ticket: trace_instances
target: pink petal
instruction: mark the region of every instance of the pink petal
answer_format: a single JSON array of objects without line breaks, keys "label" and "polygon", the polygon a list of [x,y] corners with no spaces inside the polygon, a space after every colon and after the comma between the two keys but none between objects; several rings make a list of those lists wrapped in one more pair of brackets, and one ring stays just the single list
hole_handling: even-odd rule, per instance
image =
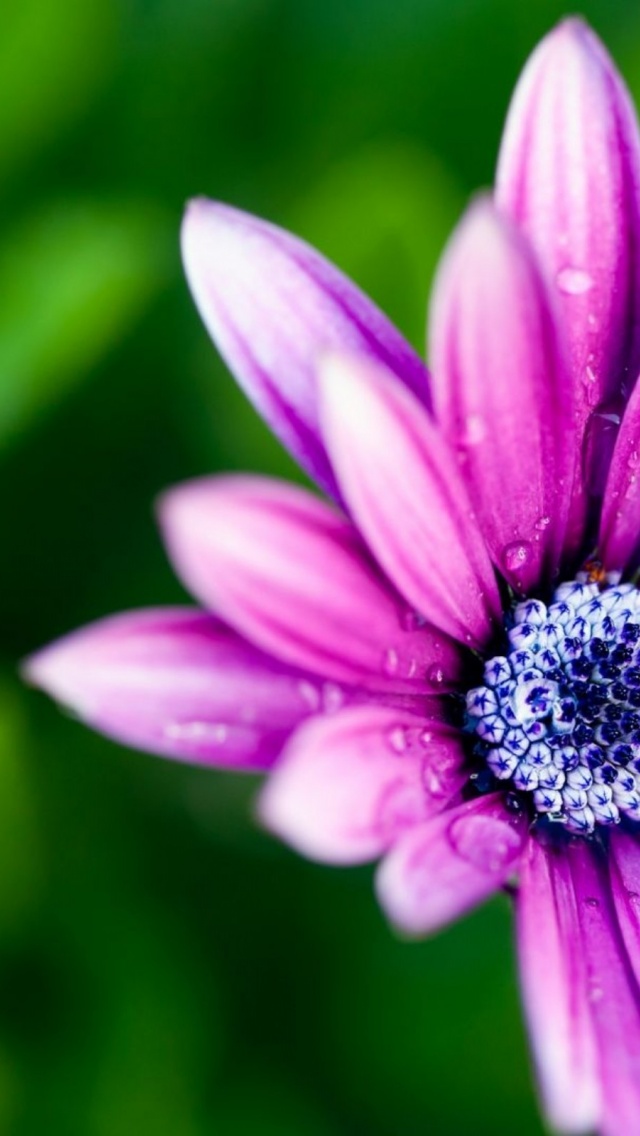
[{"label": "pink petal", "polygon": [[612,891],[617,917],[629,957],[631,966],[640,984],[640,843],[637,836],[618,831],[612,834],[610,846],[611,880]]},{"label": "pink petal", "polygon": [[382,566],[409,604],[440,630],[477,648],[491,636],[493,618],[500,619],[500,602],[493,569],[453,455],[434,424],[412,395],[381,369],[358,357],[331,356],[322,367],[323,428],[342,491],[359,528]]},{"label": "pink petal", "polygon": [[160,609],[129,612],[94,623],[47,647],[28,660],[25,669],[27,679],[48,692],[94,728],[127,745],[164,756],[193,762],[259,770],[270,766],[291,731],[309,714],[322,708],[327,699],[326,685],[303,673],[278,665],[211,616],[190,609]]},{"label": "pink petal", "polygon": [[461,651],[443,635],[425,627],[383,580],[350,522],[304,489],[262,478],[237,476],[194,481],[169,492],[162,501],[161,514],[166,541],[178,573],[197,598],[263,649],[290,664],[317,672],[339,682],[362,683],[373,689],[423,694],[426,687],[449,689],[461,675]]},{"label": "pink petal", "polygon": [[422,935],[433,932],[484,900],[506,883],[516,870],[526,841],[526,828],[522,816],[507,812],[498,793],[464,803],[443,813],[401,836],[378,870],[377,891],[381,905],[393,923],[410,934]]},{"label": "pink petal", "polygon": [[632,574],[640,565],[640,384],[636,384],[626,407],[615,446],[609,472],[603,504],[599,541],[599,554],[607,570],[621,570]]},{"label": "pink petal", "polygon": [[468,778],[461,768],[464,757],[458,732],[440,723],[382,707],[369,706],[347,709],[332,719],[315,719],[296,731],[262,793],[259,813],[268,827],[303,854],[317,860],[334,863],[360,863],[378,856],[408,829],[441,810]]},{"label": "pink petal", "polygon": [[544,286],[526,243],[512,226],[500,218],[488,201],[473,206],[456,233],[444,257],[434,292],[431,336],[436,413],[459,460],[460,472],[477,512],[479,524],[495,564],[515,590],[524,593],[557,574],[566,528],[574,459],[573,408],[567,392],[556,330]]},{"label": "pink petal", "polygon": [[543,846],[533,837],[520,864],[520,883],[516,905],[519,960],[524,1001],[547,1116],[553,1127],[571,1133],[591,1132],[597,1127],[600,1111],[599,1074],[593,1026],[587,995],[587,980],[582,951],[577,905],[567,857],[563,853]]},{"label": "pink petal", "polygon": [[606,869],[606,860],[599,855],[599,849],[578,840],[569,850],[582,936],[582,954],[586,965],[587,991],[598,1047],[602,1096],[602,1113],[598,1130],[605,1136],[619,1136],[637,1131],[640,1114],[640,990],[631,970],[612,901],[611,886]]},{"label": "pink petal", "polygon": [[379,309],[339,271],[305,243],[273,225],[225,205],[199,199],[190,204],[184,220],[182,236],[183,259],[190,288],[205,325],[241,386],[276,434],[301,464],[327,492],[336,495],[335,477],[319,434],[315,366],[318,353],[329,348],[350,348],[385,364],[425,402],[429,400],[427,367]]},{"label": "pink petal", "polygon": [[[578,445],[585,430],[584,471],[587,490],[601,495],[616,424],[610,416],[619,417],[621,404],[638,372],[639,352],[640,273],[639,143],[636,116],[623,83],[602,44],[582,21],[573,18],[560,24],[537,48],[524,70],[513,99],[504,134],[497,173],[496,201],[530,238],[547,277],[554,286],[568,337],[574,394],[578,411]],[[587,501],[579,480],[574,505],[576,523],[584,529]]]}]

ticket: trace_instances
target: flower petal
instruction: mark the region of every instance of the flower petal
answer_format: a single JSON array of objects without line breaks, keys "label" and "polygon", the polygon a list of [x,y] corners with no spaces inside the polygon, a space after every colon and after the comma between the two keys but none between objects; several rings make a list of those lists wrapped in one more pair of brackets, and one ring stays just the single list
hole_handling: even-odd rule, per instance
[{"label": "flower petal", "polygon": [[[578,417],[578,445],[585,431],[584,472],[587,489],[601,496],[615,425],[609,415],[619,416],[629,381],[635,381],[640,361],[640,148],[635,113],[621,78],[599,40],[580,19],[568,19],[547,36],[532,55],[516,88],[504,133],[497,173],[496,203],[525,231],[549,280],[554,285],[568,337],[571,370]],[[584,527],[587,504],[581,480],[577,482],[574,506],[580,525]]]},{"label": "flower petal", "polygon": [[631,966],[640,984],[640,843],[637,836],[618,831],[612,834],[610,845],[611,881],[613,898],[622,935],[626,945]]},{"label": "flower petal", "polygon": [[542,846],[537,839],[531,838],[520,865],[520,884],[516,902],[518,950],[524,1000],[547,1117],[554,1128],[571,1133],[591,1132],[596,1128],[600,1113],[599,1073],[593,1026],[587,996],[587,982],[581,944],[577,905],[567,857],[560,851]]},{"label": "flower petal", "polygon": [[413,828],[401,837],[382,863],[377,875],[377,891],[381,905],[393,923],[406,932],[418,935],[433,932],[484,900],[503,885],[516,870],[526,839],[526,827],[522,815],[507,813],[500,794],[491,794],[465,803]]},{"label": "flower petal", "polygon": [[603,503],[598,549],[603,563],[608,570],[619,570],[633,573],[640,565],[640,383],[635,386],[625,410],[620,431],[617,438],[609,471]]},{"label": "flower petal", "polygon": [[605,1136],[619,1136],[637,1131],[640,1112],[640,988],[631,970],[612,901],[611,885],[606,868],[606,861],[600,858],[598,849],[592,847],[585,841],[578,841],[568,848],[582,934],[582,951],[587,973],[587,994],[594,1024],[598,1048],[602,1094],[602,1112],[598,1129]]},{"label": "flower petal", "polygon": [[267,783],[260,800],[259,814],[269,828],[307,857],[331,863],[360,863],[380,855],[406,830],[441,810],[468,778],[461,768],[464,758],[459,733],[437,721],[430,721],[382,707],[369,706],[347,709],[332,719],[315,719],[295,732]]},{"label": "flower petal", "polygon": [[283,661],[339,681],[365,685],[372,689],[424,694],[425,688],[448,689],[462,674],[461,650],[447,637],[424,626],[382,579],[351,523],[306,490],[264,478],[237,476],[197,480],[172,490],[164,498],[160,510],[166,542],[179,575],[194,595],[257,645]]},{"label": "flower petal", "polygon": [[524,593],[557,574],[566,528],[574,459],[573,408],[566,386],[556,331],[545,288],[526,242],[509,223],[501,219],[487,200],[474,205],[458,229],[444,257],[434,291],[431,336],[435,411],[459,460],[460,472],[478,514],[479,523],[495,564],[515,590]]},{"label": "flower petal", "polygon": [[383,370],[360,358],[340,355],[327,359],[321,369],[323,428],[342,491],[360,529],[376,557],[405,599],[435,627],[477,648],[491,635],[492,618],[499,619],[501,607],[494,572],[452,453],[427,414],[414,398]]},{"label": "flower petal", "polygon": [[163,756],[219,766],[258,770],[270,766],[290,733],[307,715],[322,708],[327,694],[321,682],[301,672],[276,664],[213,617],[195,610],[167,608],[126,613],[94,623],[43,649],[25,663],[26,677],[71,709],[92,727],[125,744]]},{"label": "flower petal", "polygon": [[315,364],[319,352],[334,348],[351,348],[387,365],[422,401],[429,402],[428,373],[424,364],[392,324],[367,297],[338,270],[304,242],[273,225],[228,206],[200,199],[192,201],[185,216],[182,234],[183,259],[190,288],[203,321],[238,382],[282,442],[323,489],[336,496],[335,477],[319,434]]}]

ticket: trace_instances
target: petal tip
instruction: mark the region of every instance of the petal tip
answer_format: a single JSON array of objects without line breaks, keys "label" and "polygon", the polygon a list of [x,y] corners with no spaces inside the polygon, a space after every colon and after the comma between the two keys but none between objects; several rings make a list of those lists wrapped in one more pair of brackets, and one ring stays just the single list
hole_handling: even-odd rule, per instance
[{"label": "petal tip", "polygon": [[80,689],[81,683],[77,681],[83,670],[82,662],[78,663],[73,642],[74,636],[67,636],[37,651],[22,661],[19,666],[19,675],[26,684],[47,694],[57,703],[71,708],[80,715],[82,709],[80,705]]}]

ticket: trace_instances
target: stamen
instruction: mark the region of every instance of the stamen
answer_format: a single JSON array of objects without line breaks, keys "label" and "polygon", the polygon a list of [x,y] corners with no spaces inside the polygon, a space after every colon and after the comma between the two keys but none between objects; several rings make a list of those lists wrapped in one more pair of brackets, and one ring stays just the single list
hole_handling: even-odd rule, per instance
[{"label": "stamen", "polygon": [[508,652],[486,662],[483,685],[467,693],[467,730],[477,737],[476,753],[496,780],[509,782],[517,800],[526,793],[534,813],[575,833],[590,835],[600,826],[616,825],[623,817],[640,822],[640,591],[630,584],[619,584],[591,568],[574,581],[561,584],[548,606],[538,600],[527,600],[513,607],[507,628]]}]

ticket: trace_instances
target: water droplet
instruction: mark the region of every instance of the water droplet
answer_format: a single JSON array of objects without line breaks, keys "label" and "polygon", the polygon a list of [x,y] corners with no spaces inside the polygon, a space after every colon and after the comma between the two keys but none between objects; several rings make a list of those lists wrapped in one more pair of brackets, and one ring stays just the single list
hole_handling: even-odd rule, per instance
[{"label": "water droplet", "polygon": [[586,905],[591,908],[599,908],[599,902],[597,898],[593,897],[588,897],[584,900]]},{"label": "water droplet", "polygon": [[598,318],[595,313],[592,312],[588,314],[587,321],[588,325],[591,329],[595,331],[599,326],[599,322]]},{"label": "water droplet", "polygon": [[477,445],[483,441],[486,435],[486,425],[484,419],[479,414],[469,414],[461,421],[459,431],[458,444],[465,448]]},{"label": "water droplet", "polygon": [[421,731],[419,739],[421,744],[426,747],[430,744],[433,738],[432,732],[426,729]]},{"label": "water droplet", "polygon": [[570,295],[581,295],[589,291],[593,286],[593,280],[589,273],[582,269],[572,266],[566,266],[559,271],[556,277],[556,283],[561,292]]},{"label": "water droplet", "polygon": [[390,647],[385,652],[383,658],[383,670],[386,675],[390,677],[394,676],[397,673],[399,665],[399,658],[398,653],[395,649]]},{"label": "water droplet", "polygon": [[401,753],[405,751],[407,747],[407,736],[405,728],[399,725],[390,728],[387,734],[387,739],[392,750],[396,753]]},{"label": "water droplet", "polygon": [[442,775],[439,769],[433,766],[428,766],[424,772],[424,784],[428,794],[433,797],[445,796],[445,791]]},{"label": "water droplet", "polygon": [[636,468],[640,463],[640,455],[636,449],[628,456],[627,463],[630,468]]},{"label": "water droplet", "polygon": [[310,682],[302,679],[298,684],[298,691],[306,705],[312,711],[317,711],[320,707],[320,693],[316,687]]},{"label": "water droplet", "polygon": [[634,907],[640,907],[640,893],[633,891],[628,891],[627,896],[629,903]]},{"label": "water droplet", "polygon": [[551,521],[550,516],[542,516],[537,520],[535,524],[535,528],[539,531],[544,531],[549,525]]},{"label": "water droplet", "polygon": [[516,541],[509,544],[503,549],[502,556],[503,565],[509,572],[516,573],[521,569],[525,567],[531,558],[532,547],[529,541]]},{"label": "water droplet", "polygon": [[597,373],[592,365],[588,363],[583,372],[583,385],[585,389],[585,396],[587,404],[592,407],[596,405],[598,398]]},{"label": "water droplet", "polygon": [[435,664],[428,668],[426,677],[429,684],[436,686],[440,686],[444,681],[444,673],[441,667]]},{"label": "water droplet", "polygon": [[340,709],[344,703],[344,694],[341,688],[335,683],[325,682],[322,688],[322,702],[324,710],[327,714],[333,713]]},{"label": "water droplet", "polygon": [[521,840],[515,829],[503,821],[493,817],[479,814],[468,814],[456,818],[449,826],[447,834],[450,843],[456,853],[474,867],[492,874],[499,872],[510,864],[521,848]]},{"label": "water droplet", "polygon": [[213,723],[198,721],[171,723],[164,728],[165,736],[172,739],[178,739],[184,741],[204,741],[217,745],[223,745],[228,737],[228,726],[222,723]]}]

